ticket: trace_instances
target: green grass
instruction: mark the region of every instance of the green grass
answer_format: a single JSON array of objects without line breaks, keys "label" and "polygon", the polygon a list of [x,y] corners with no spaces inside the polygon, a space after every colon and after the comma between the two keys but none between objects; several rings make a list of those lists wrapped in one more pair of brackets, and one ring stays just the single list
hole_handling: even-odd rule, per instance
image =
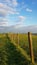
[{"label": "green grass", "polygon": [[[18,37],[15,33],[14,35],[9,33],[10,34],[0,34],[0,65],[33,65],[31,62],[30,54],[29,51],[29,47],[28,38],[27,34],[19,34],[19,46],[18,43],[18,38],[16,37]],[[32,35],[33,44],[33,48],[34,52],[35,62],[36,64],[34,65],[37,65],[37,35]],[[14,37],[13,38],[13,36],[14,36]]]}]

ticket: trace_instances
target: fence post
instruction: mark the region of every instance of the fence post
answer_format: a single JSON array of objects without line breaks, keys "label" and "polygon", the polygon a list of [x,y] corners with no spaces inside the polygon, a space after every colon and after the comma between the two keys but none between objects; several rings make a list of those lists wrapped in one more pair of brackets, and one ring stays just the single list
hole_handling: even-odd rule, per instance
[{"label": "fence post", "polygon": [[32,33],[28,32],[28,37],[29,45],[30,53],[31,61],[34,65],[34,56],[33,51],[32,40],[31,34]]}]

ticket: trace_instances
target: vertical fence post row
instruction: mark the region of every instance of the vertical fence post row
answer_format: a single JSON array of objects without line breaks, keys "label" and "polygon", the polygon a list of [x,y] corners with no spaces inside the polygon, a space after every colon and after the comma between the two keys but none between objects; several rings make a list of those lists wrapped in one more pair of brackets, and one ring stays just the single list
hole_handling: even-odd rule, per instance
[{"label": "vertical fence post row", "polygon": [[34,56],[33,51],[32,40],[31,34],[32,33],[28,32],[28,37],[29,45],[30,53],[31,61],[34,65]]}]

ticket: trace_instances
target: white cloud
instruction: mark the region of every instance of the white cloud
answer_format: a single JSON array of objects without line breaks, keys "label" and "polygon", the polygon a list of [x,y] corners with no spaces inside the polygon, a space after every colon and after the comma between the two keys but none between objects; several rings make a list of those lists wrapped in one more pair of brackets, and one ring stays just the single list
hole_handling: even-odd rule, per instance
[{"label": "white cloud", "polygon": [[20,19],[24,19],[26,17],[22,16],[19,16]]},{"label": "white cloud", "polygon": [[10,3],[10,0],[6,0],[6,2]]},{"label": "white cloud", "polygon": [[17,17],[18,19],[16,21],[16,26],[17,28],[22,26],[24,24],[26,17],[24,16],[19,16]]},{"label": "white cloud", "polygon": [[24,16],[19,16],[19,21],[22,22],[27,18]]},{"label": "white cloud", "polygon": [[[0,3],[0,17],[3,18],[7,16],[9,14],[13,14],[11,15],[16,14],[18,15],[19,13],[16,9],[16,7],[13,7],[8,5],[4,3]],[[5,19],[1,19],[0,22],[0,26],[8,26],[8,21]],[[16,0],[13,0],[14,4],[13,2],[13,6],[17,6],[18,4]],[[10,2],[10,0],[5,0],[6,2]]]},{"label": "white cloud", "polygon": [[23,27],[24,27],[24,25],[19,23],[20,24],[17,24],[13,27],[16,29]]},{"label": "white cloud", "polygon": [[8,26],[8,22],[0,22],[0,26]]},{"label": "white cloud", "polygon": [[1,18],[0,21],[0,26],[8,26],[8,20],[4,18]]},{"label": "white cloud", "polygon": [[4,7],[4,6],[1,2],[0,4],[0,8]]},{"label": "white cloud", "polygon": [[8,14],[18,14],[20,13],[16,11],[16,9],[6,5],[2,3],[0,3],[0,16],[6,16]]},{"label": "white cloud", "polygon": [[18,4],[17,0],[12,0],[12,3],[13,7],[16,7]]},{"label": "white cloud", "polygon": [[17,29],[23,27],[24,26],[24,22],[26,18],[25,16],[18,16],[18,21],[16,25],[13,27]]},{"label": "white cloud", "polygon": [[32,9],[26,8],[26,11],[31,12],[32,12]]},{"label": "white cloud", "polygon": [[7,15],[7,11],[4,9],[0,9],[0,17],[5,17]]}]

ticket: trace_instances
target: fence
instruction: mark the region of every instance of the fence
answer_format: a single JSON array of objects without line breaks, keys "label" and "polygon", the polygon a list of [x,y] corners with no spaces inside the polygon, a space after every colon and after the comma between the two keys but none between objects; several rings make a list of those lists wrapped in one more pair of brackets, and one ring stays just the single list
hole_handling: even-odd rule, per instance
[{"label": "fence", "polygon": [[[29,47],[30,53],[31,61],[34,65],[34,55],[33,50],[32,39],[32,35],[29,31],[28,33],[28,37]],[[17,40],[16,43],[19,43],[17,45],[21,44],[20,43],[19,34],[14,34],[12,35],[11,36],[11,37],[13,41]]]},{"label": "fence", "polygon": [[32,39],[31,34],[32,33],[28,32],[28,39],[29,43],[30,53],[31,61],[34,65],[34,57],[33,50]]}]

